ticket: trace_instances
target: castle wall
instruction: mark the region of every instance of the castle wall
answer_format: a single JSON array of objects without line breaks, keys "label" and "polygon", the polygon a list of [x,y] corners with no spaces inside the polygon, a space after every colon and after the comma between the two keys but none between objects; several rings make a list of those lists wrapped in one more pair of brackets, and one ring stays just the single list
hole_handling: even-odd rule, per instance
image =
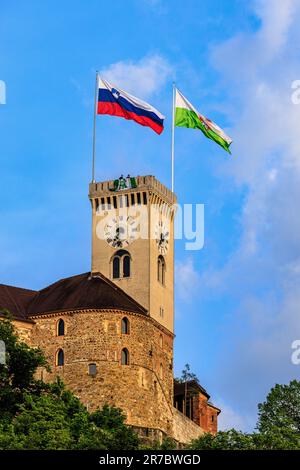
[{"label": "castle wall", "polygon": [[33,322],[27,322],[19,320],[13,320],[13,326],[14,326],[19,337],[21,341],[23,341],[29,345],[31,345],[31,334],[33,326]]},{"label": "castle wall", "polygon": [[[158,429],[170,435],[172,430],[173,372],[172,367],[173,345],[173,336],[151,318],[141,315],[112,310],[103,310],[99,311],[76,311],[58,315],[34,317],[35,325],[32,330],[31,342],[43,350],[52,369],[51,374],[41,370],[41,379],[52,382],[57,375],[62,377],[67,387],[92,411],[107,403],[122,408],[126,415],[128,424],[147,428]],[[121,334],[121,320],[125,315],[130,322],[130,334]],[[121,348],[127,348],[130,355],[130,365],[121,365]],[[65,362],[63,366],[55,365],[56,352],[60,348],[64,350]],[[57,323],[60,317],[65,321],[65,336],[57,336]],[[94,377],[89,375],[89,363],[97,364],[97,373]]]},{"label": "castle wall", "polygon": [[195,423],[175,408],[173,408],[173,437],[179,442],[183,444],[189,443],[190,441],[199,437],[204,433],[203,429],[201,428]]}]

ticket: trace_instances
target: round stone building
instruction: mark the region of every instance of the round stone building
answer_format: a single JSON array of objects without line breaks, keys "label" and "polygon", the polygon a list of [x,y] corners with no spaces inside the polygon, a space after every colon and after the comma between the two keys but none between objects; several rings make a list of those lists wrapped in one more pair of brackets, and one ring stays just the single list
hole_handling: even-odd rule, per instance
[{"label": "round stone building", "polygon": [[91,411],[108,403],[122,408],[127,416],[128,424],[143,428],[160,430],[167,434],[171,434],[172,422],[173,380],[173,335],[148,315],[145,309],[101,274],[87,273],[61,280],[42,290],[35,297],[30,307],[30,320],[35,321],[31,333],[31,343],[43,350],[52,370],[50,374],[42,369],[41,376],[42,380],[51,381],[58,375],[62,377],[65,383]]}]

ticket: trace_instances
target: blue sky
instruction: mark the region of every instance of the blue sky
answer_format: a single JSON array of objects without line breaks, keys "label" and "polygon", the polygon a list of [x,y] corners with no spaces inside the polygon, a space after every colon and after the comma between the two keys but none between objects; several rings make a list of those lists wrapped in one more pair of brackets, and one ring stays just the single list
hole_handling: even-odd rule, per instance
[{"label": "blue sky", "polygon": [[117,177],[121,173],[156,175],[166,185],[170,185],[171,102],[173,80],[199,111],[217,122],[233,138],[232,157],[197,131],[176,128],[175,189],[180,203],[205,203],[205,247],[199,252],[185,251],[183,241],[176,241],[176,332],[175,352],[176,374],[188,362],[212,396],[213,401],[223,409],[221,426],[251,429],[255,426],[257,405],[274,383],[299,378],[299,367],[290,364],[291,342],[300,337],[299,315],[300,227],[297,205],[299,199],[300,149],[299,138],[300,108],[291,103],[291,83],[300,76],[298,20],[300,16],[299,1],[258,0],[253,2],[210,0],[169,1],[165,0],[91,1],[28,2],[1,2],[0,45],[0,79],[5,81],[7,89],[6,105],[0,105],[1,224],[0,239],[0,282],[38,289],[60,278],[90,270],[91,213],[87,195],[91,172],[92,118],[95,71],[137,96],[148,101],[166,115],[165,130],[161,136],[132,122],[106,116],[98,118],[96,176],[98,180]]}]

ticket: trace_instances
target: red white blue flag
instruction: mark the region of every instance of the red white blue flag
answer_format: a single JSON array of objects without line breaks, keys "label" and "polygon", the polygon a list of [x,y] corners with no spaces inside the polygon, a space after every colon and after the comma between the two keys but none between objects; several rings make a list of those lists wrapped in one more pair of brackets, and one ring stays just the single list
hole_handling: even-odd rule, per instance
[{"label": "red white blue flag", "polygon": [[102,78],[98,77],[98,93],[97,114],[107,114],[122,117],[129,120],[133,120],[141,125],[149,127],[159,134],[161,134],[164,128],[163,123],[165,117],[157,110],[149,104],[131,95],[120,89],[113,86]]}]

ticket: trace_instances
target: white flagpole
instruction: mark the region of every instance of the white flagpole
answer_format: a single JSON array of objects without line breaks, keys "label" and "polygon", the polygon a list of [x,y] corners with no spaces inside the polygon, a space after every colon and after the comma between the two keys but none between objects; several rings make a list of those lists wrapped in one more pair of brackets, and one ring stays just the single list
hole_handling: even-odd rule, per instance
[{"label": "white flagpole", "polygon": [[97,110],[97,106],[98,98],[97,100],[98,90],[98,71],[96,71],[95,89],[94,104],[94,112],[93,131],[93,141],[92,160],[92,183],[95,183],[95,156],[96,138],[96,122]]},{"label": "white flagpole", "polygon": [[173,98],[172,121],[172,139],[171,158],[171,168],[172,166],[171,175],[171,187],[173,193],[174,191],[174,148],[175,128],[175,97],[176,89],[175,82],[173,82]]}]

